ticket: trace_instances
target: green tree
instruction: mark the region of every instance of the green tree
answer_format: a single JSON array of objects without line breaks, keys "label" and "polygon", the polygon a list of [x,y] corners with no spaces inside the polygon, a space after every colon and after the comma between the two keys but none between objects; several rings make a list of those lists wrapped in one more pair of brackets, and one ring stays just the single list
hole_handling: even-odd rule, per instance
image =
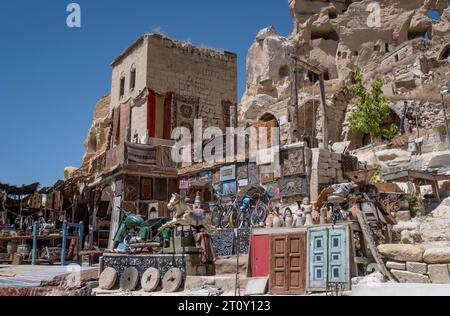
[{"label": "green tree", "polygon": [[383,122],[389,117],[390,113],[388,104],[386,99],[382,94],[382,88],[384,83],[382,79],[376,78],[372,83],[370,92],[363,86],[363,78],[361,70],[359,68],[353,72],[353,75],[355,83],[353,87],[354,92],[358,98],[357,108],[350,118],[350,127],[353,133],[360,134],[367,134],[371,136],[372,142],[376,138],[384,137],[389,140],[392,140],[398,132],[399,128],[394,124],[390,125],[387,129],[382,127]]}]

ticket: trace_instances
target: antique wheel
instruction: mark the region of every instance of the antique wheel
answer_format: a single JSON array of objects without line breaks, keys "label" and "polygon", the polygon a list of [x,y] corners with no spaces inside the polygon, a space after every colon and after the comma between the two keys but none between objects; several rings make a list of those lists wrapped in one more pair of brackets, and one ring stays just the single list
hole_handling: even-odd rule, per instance
[{"label": "antique wheel", "polygon": [[120,289],[123,291],[133,291],[136,287],[138,283],[139,275],[139,273],[137,269],[133,267],[128,267],[121,276],[120,281]]},{"label": "antique wheel", "polygon": [[159,284],[161,279],[161,275],[158,269],[154,268],[149,268],[149,269],[145,271],[142,277],[141,281],[141,285],[142,289],[146,292],[152,292],[156,290]]},{"label": "antique wheel", "polygon": [[104,270],[100,275],[99,280],[99,285],[100,289],[107,290],[111,290],[115,285],[117,281],[117,277],[118,275],[117,271],[113,268],[109,267]]},{"label": "antique wheel", "polygon": [[167,293],[173,293],[179,290],[183,281],[183,276],[182,271],[178,268],[172,268],[164,275],[163,282],[163,290]]},{"label": "antique wheel", "polygon": [[267,218],[268,214],[268,208],[263,203],[259,202],[258,202],[255,208],[252,209],[251,216],[251,222],[252,226],[257,227],[259,227],[262,223],[264,224]]},{"label": "antique wheel", "polygon": [[236,227],[239,228],[247,228],[251,227],[251,221],[250,210],[245,208],[245,209],[240,210],[236,224]]}]

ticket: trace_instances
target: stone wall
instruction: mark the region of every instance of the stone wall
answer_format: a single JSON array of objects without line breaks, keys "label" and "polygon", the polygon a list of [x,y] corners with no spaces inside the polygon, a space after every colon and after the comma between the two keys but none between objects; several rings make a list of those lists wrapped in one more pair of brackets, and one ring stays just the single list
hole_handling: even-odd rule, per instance
[{"label": "stone wall", "polygon": [[190,44],[176,41],[157,35],[150,35],[148,39],[147,86],[162,94],[170,91],[185,97],[194,97],[200,99],[200,115],[204,120],[203,127],[216,126],[224,130],[228,125],[229,110],[226,104],[237,104],[237,56],[233,53],[217,51],[205,48],[198,48]]},{"label": "stone wall", "polygon": [[450,284],[450,248],[430,248],[426,249],[418,245],[406,245],[388,244],[379,246],[380,253],[385,257],[387,267],[396,279],[401,283],[423,283],[446,284]]}]

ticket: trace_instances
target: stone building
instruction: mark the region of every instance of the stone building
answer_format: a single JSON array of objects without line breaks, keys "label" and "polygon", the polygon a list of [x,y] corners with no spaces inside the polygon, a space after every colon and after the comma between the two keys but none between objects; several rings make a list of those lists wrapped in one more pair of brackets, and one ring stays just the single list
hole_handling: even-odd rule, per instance
[{"label": "stone building", "polygon": [[111,93],[98,103],[94,112],[94,120],[85,142],[86,152],[81,170],[86,176],[86,190],[90,191],[90,207],[93,214],[93,242],[97,244],[106,238],[100,236],[109,230],[109,246],[119,223],[121,211],[137,213],[147,218],[168,216],[166,205],[172,193],[178,192],[178,174],[177,165],[172,161],[171,153],[174,142],[171,138],[171,132],[176,127],[185,127],[193,132],[195,119],[202,119],[204,128],[212,126],[225,130],[230,124],[231,110],[236,107],[237,97],[237,56],[233,53],[195,47],[188,43],[176,41],[157,34],[146,34],[138,39],[112,62],[112,72]]}]

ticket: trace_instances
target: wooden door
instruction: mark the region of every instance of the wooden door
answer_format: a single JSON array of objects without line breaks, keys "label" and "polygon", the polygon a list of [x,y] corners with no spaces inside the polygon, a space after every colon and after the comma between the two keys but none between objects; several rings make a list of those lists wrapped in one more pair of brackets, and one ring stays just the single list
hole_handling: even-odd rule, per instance
[{"label": "wooden door", "polygon": [[301,294],[305,292],[306,288],[306,238],[305,234],[296,235],[288,236],[287,240],[288,242],[288,268],[287,273],[288,289],[290,293],[295,294]]},{"label": "wooden door", "polygon": [[268,235],[253,235],[252,238],[251,252],[252,252],[251,258],[252,274],[253,277],[265,277],[269,276],[270,272],[270,239]]},{"label": "wooden door", "polygon": [[275,294],[280,294],[288,292],[287,278],[286,274],[287,270],[287,260],[286,256],[287,252],[287,236],[283,235],[284,236],[273,236],[271,242],[271,250],[270,248],[271,257],[270,280],[269,280],[271,292]]},{"label": "wooden door", "polygon": [[348,247],[347,242],[347,228],[336,228],[329,230],[329,269],[328,267],[329,275],[328,280],[331,282],[337,282],[344,283],[348,282],[348,260],[347,251]]},{"label": "wooden door", "polygon": [[320,230],[310,230],[309,235],[309,278],[308,288],[311,290],[326,290],[327,281],[328,273],[327,269],[328,255],[328,229],[322,229]]},{"label": "wooden door", "polygon": [[270,279],[270,289],[273,294],[303,294],[306,290],[306,237],[304,233],[299,234],[294,234],[273,236],[271,242],[271,256]]}]

